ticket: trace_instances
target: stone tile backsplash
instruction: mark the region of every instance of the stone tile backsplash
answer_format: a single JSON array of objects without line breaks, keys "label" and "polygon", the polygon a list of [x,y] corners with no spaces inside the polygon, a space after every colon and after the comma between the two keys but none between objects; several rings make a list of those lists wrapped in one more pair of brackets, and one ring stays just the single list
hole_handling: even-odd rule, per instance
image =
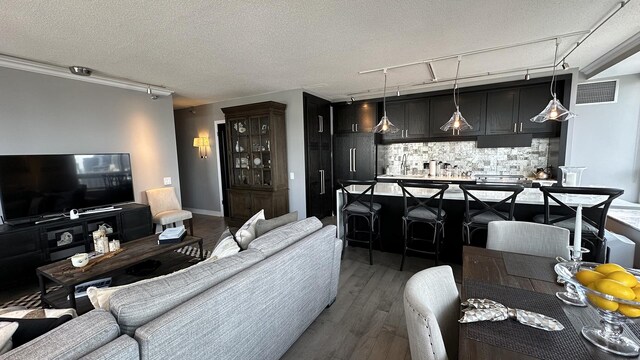
[{"label": "stone tile backsplash", "polygon": [[378,145],[378,161],[379,171],[389,166],[389,174],[401,174],[401,163],[403,154],[407,154],[407,161],[409,166],[408,173],[422,173],[423,163],[435,160],[458,166],[462,172],[471,171],[475,174],[487,174],[518,175],[531,176],[532,171],[538,167],[546,167],[549,160],[550,140],[545,138],[534,138],[531,147],[505,148],[476,148],[476,141],[444,142],[410,143],[383,145]]}]

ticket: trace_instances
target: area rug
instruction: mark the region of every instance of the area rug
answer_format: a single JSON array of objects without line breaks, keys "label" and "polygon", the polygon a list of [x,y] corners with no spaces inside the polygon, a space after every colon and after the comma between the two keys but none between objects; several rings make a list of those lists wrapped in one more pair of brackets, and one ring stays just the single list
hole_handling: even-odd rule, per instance
[{"label": "area rug", "polygon": [[[0,304],[0,309],[9,308],[9,307],[18,306],[25,307],[31,309],[36,309],[41,307],[40,294],[39,291],[34,293],[26,295],[14,300],[12,300],[1,305]],[[195,257],[194,261],[198,261],[200,256],[200,251],[198,247],[186,246],[182,248],[175,251],[188,256]],[[59,289],[61,286],[52,286],[47,288],[47,292],[53,291]],[[205,250],[205,258],[209,257],[211,253],[209,250]]]}]

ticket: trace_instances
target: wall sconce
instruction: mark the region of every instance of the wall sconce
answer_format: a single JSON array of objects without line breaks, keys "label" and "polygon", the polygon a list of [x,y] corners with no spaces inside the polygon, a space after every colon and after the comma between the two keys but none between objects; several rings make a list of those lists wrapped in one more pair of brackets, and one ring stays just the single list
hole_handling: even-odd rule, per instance
[{"label": "wall sconce", "polygon": [[200,158],[204,159],[208,157],[207,153],[207,149],[210,145],[209,138],[207,137],[195,137],[193,141],[193,147],[199,148],[199,154]]}]

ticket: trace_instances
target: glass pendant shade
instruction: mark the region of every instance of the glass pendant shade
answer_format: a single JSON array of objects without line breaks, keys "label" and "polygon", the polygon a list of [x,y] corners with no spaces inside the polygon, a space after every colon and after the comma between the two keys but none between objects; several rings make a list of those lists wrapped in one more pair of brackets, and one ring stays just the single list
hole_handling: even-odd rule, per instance
[{"label": "glass pendant shade", "polygon": [[458,108],[454,112],[449,120],[442,126],[439,128],[443,131],[447,131],[453,129],[454,133],[456,132],[473,129],[473,128],[465,119],[460,112]]},{"label": "glass pendant shade", "polygon": [[395,133],[399,131],[398,127],[393,124],[388,118],[385,110],[385,112],[379,123],[373,128],[373,132],[376,133],[386,134],[389,133]]},{"label": "glass pendant shade", "polygon": [[563,122],[568,120],[577,116],[576,114],[572,112],[567,109],[554,97],[548,104],[542,112],[530,119],[531,122],[542,123],[551,120]]}]

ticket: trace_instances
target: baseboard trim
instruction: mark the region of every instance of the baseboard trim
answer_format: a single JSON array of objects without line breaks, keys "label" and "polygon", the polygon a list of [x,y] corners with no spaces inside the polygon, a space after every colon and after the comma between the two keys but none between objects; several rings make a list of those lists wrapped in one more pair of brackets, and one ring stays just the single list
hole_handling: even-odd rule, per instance
[{"label": "baseboard trim", "polygon": [[214,216],[219,217],[223,217],[223,216],[222,212],[202,209],[188,208],[184,208],[184,209],[196,214]]}]

